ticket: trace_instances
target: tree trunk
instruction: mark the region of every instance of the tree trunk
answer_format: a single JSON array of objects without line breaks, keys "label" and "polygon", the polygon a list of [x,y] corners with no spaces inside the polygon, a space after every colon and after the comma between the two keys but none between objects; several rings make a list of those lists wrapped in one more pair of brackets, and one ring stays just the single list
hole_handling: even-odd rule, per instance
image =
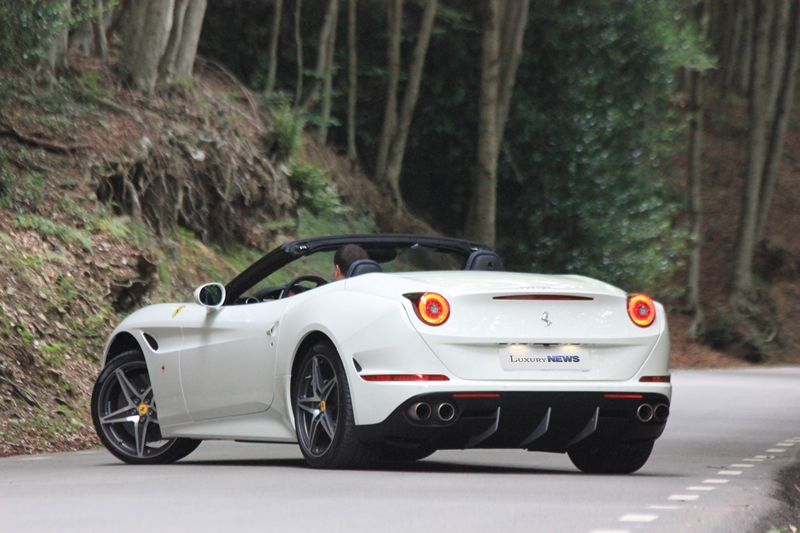
[{"label": "tree trunk", "polygon": [[467,221],[466,234],[468,238],[493,246],[495,238],[497,157],[498,135],[497,127],[500,68],[500,37],[504,7],[500,0],[484,0],[484,7],[482,13],[481,68],[481,85],[479,103],[477,161],[476,177]]},{"label": "tree trunk", "polygon": [[734,3],[735,15],[735,20],[731,37],[730,44],[724,68],[724,89],[727,90],[733,83],[734,74],[739,67],[739,63],[743,41],[742,33],[744,29],[746,8],[743,3],[749,0],[739,0]]},{"label": "tree trunk", "polygon": [[338,13],[338,0],[329,0],[326,15],[320,32],[317,57],[317,63],[315,71],[315,82],[303,106],[306,110],[312,107],[319,101],[326,74],[329,52],[328,50],[331,43],[331,33],[336,21]]},{"label": "tree trunk", "polygon": [[93,24],[94,36],[94,55],[103,61],[106,61],[108,57],[108,49],[106,35],[107,23],[106,18],[104,15],[104,7],[103,0],[95,0],[95,19]]},{"label": "tree trunk", "polygon": [[159,66],[159,76],[163,81],[170,82],[173,78],[178,51],[184,30],[185,16],[190,0],[175,0],[173,17],[173,21],[167,46]]},{"label": "tree trunk", "polygon": [[328,129],[330,119],[332,100],[332,87],[334,71],[334,58],[337,33],[338,13],[338,0],[331,0],[335,4],[334,11],[334,15],[326,49],[326,61],[324,73],[324,78],[322,94],[322,108],[321,121],[317,137],[319,145],[325,145],[327,141]]},{"label": "tree trunk", "polygon": [[[754,35],[757,14],[756,3],[759,4],[765,0],[743,0],[744,18],[744,28],[742,49],[740,66],[739,71],[739,88],[742,93],[747,93],[751,86],[751,73],[753,64]],[[766,0],[771,2],[773,0]]]},{"label": "tree trunk", "polygon": [[269,58],[268,75],[264,93],[271,93],[274,89],[276,79],[278,56],[278,47],[280,32],[283,0],[276,0],[273,18],[272,32],[270,37]]},{"label": "tree trunk", "polygon": [[206,9],[207,5],[207,0],[191,0],[185,14],[184,25],[181,41],[175,63],[175,75],[186,78],[191,78]]},{"label": "tree trunk", "polygon": [[497,161],[509,110],[517,70],[522,54],[522,46],[528,16],[529,0],[487,0],[483,23],[481,67],[481,88],[479,110],[477,165],[476,179],[466,225],[466,235],[494,247],[496,233]]},{"label": "tree trunk", "polygon": [[704,116],[703,102],[705,79],[705,73],[697,71],[691,71],[691,77],[690,110],[692,114],[692,120],[690,124],[689,159],[688,181],[689,185],[689,207],[691,234],[687,289],[686,295],[688,307],[694,314],[694,318],[689,330],[690,337],[696,340],[703,327],[704,317],[700,297],[701,254],[703,241],[702,224],[702,159]]},{"label": "tree trunk", "polygon": [[[703,240],[702,217],[703,212],[702,195],[702,163],[704,119],[704,96],[707,73],[695,70],[690,72],[690,98],[689,105],[692,116],[689,131],[689,154],[688,161],[689,209],[691,234],[686,297],[688,309],[695,315],[688,331],[689,337],[697,341],[704,328],[704,314],[701,302],[701,263]],[[710,0],[705,0],[693,9],[693,18],[698,24],[705,39],[709,39],[710,32],[709,25]]]},{"label": "tree trunk", "polygon": [[402,31],[403,0],[394,0],[388,10],[388,25],[389,29],[388,52],[388,63],[389,77],[381,136],[380,140],[375,173],[377,182],[386,182],[386,169],[390,144],[397,125],[397,102],[401,60],[400,55],[400,47]]},{"label": "tree trunk", "polygon": [[145,22],[147,18],[148,5],[150,0],[139,0],[135,1],[131,1],[127,9],[123,15],[121,23],[123,32],[122,38],[123,42],[122,50],[118,62],[118,68],[123,76],[129,76],[133,70],[133,66],[138,50]]},{"label": "tree trunk", "polygon": [[131,4],[131,0],[120,0],[116,5],[111,15],[111,19],[108,28],[108,32],[111,34],[117,35],[124,38],[127,31],[127,25],[129,20]]},{"label": "tree trunk", "polygon": [[301,14],[302,0],[296,0],[294,21],[295,25],[294,29],[297,61],[297,77],[295,99],[294,105],[296,108],[300,106],[303,90],[303,51],[301,29]]},{"label": "tree trunk", "polygon": [[768,118],[775,116],[775,108],[781,87],[781,80],[785,76],[786,68],[786,48],[787,28],[790,14],[789,12],[790,4],[789,0],[777,0],[778,4],[773,21],[771,48],[769,86],[770,86],[768,103],[766,113]]},{"label": "tree trunk", "polygon": [[156,84],[159,65],[167,44],[171,27],[174,7],[174,0],[149,0],[147,7],[147,12],[138,43],[130,43],[137,45],[130,66],[131,82],[135,88],[146,94],[152,92]]},{"label": "tree trunk", "polygon": [[357,160],[356,141],[356,129],[355,120],[357,89],[357,42],[356,38],[357,34],[357,0],[349,0],[348,11],[348,100],[347,123],[347,154],[351,165],[355,165]]},{"label": "tree trunk", "polygon": [[499,155],[499,148],[502,142],[518,67],[523,53],[522,47],[528,18],[528,13],[530,0],[510,0],[505,4],[503,24],[500,39],[500,73],[498,93],[497,122],[497,144],[494,152]]},{"label": "tree trunk", "polygon": [[750,87],[748,105],[748,111],[750,126],[748,154],[748,164],[739,235],[739,247],[735,265],[733,287],[731,298],[733,305],[745,303],[752,294],[752,261],[755,248],[758,211],[765,152],[766,118],[765,114],[768,96],[765,86],[769,53],[769,41],[770,3],[759,1],[757,5],[752,58],[752,74],[750,78]]},{"label": "tree trunk", "polygon": [[92,21],[84,20],[74,29],[69,37],[69,48],[72,50],[77,51],[83,54],[89,54],[94,52],[94,33]]},{"label": "tree trunk", "polygon": [[41,60],[36,70],[36,79],[41,83],[49,85],[55,83],[58,75],[66,72],[69,68],[66,52],[69,44],[69,19],[71,7],[71,0],[65,0],[62,2],[63,8],[63,28],[61,32],[54,37],[49,47],[46,55]]},{"label": "tree trunk", "polygon": [[418,96],[427,51],[437,9],[437,0],[426,0],[425,8],[414,51],[407,85],[405,89],[402,106],[398,117],[396,130],[392,137],[387,163],[386,173],[387,179],[395,196],[397,213],[401,212],[403,205],[399,182],[408,134]]},{"label": "tree trunk", "polygon": [[768,146],[761,191],[756,236],[757,241],[763,236],[771,204],[775,184],[778,174],[778,166],[783,153],[786,132],[793,105],[793,101],[800,62],[800,6],[795,3],[791,17],[791,26],[789,32],[788,48],[774,116],[772,120],[770,139]]}]

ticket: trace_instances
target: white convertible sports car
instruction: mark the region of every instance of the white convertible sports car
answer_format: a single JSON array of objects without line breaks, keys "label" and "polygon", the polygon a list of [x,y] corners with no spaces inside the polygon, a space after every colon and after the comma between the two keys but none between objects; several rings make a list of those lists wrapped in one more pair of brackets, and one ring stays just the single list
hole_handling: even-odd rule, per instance
[{"label": "white convertible sports car", "polygon": [[[226,285],[211,283],[196,289],[193,303],[155,304],[131,314],[112,332],[91,400],[93,420],[101,440],[112,453],[127,463],[168,463],[187,456],[205,439],[298,443],[309,466],[324,468],[358,468],[383,460],[417,460],[440,449],[507,448],[566,453],[583,472],[630,473],[644,466],[668,419],[671,389],[668,367],[670,344],[664,307],[642,294],[630,295],[601,281],[573,275],[545,275],[505,272],[499,256],[481,244],[457,239],[412,235],[357,235],[306,239],[284,244],[262,258]],[[344,280],[329,282],[319,275],[332,271],[334,251],[347,244],[358,244],[370,257],[352,263]]]}]

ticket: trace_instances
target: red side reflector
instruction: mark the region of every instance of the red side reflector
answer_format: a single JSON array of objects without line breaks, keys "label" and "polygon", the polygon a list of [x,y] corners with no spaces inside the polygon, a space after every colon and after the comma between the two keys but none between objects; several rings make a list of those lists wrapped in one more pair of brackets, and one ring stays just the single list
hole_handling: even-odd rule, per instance
[{"label": "red side reflector", "polygon": [[644,395],[638,394],[621,394],[617,393],[617,394],[611,393],[613,394],[606,394],[603,396],[607,399],[642,399]]},{"label": "red side reflector", "polygon": [[670,375],[666,375],[664,376],[644,376],[640,378],[639,382],[651,382],[668,383],[672,380]]},{"label": "red side reflector", "polygon": [[393,382],[423,381],[449,381],[449,378],[445,375],[430,375],[408,374],[391,374],[387,375],[363,375],[359,376],[365,381],[380,382],[388,382],[395,381]]},{"label": "red side reflector", "polygon": [[592,301],[593,297],[588,297],[564,295],[554,295],[540,294],[538,295],[520,295],[500,296],[496,296],[492,299],[499,300],[525,300],[548,301]]}]

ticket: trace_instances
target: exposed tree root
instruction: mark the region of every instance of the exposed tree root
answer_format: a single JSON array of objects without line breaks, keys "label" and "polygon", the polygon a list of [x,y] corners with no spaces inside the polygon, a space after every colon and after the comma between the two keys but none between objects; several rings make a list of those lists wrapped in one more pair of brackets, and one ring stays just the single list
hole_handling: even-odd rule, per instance
[{"label": "exposed tree root", "polygon": [[8,124],[0,123],[0,135],[11,137],[20,142],[40,147],[46,150],[63,154],[69,154],[75,151],[92,147],[88,144],[63,144],[36,138],[21,133],[12,126]]},{"label": "exposed tree root", "polygon": [[193,230],[205,243],[214,242],[226,245],[236,242],[267,249],[272,245],[275,235],[268,230],[267,222],[296,215],[294,203],[287,180],[246,136],[231,128],[213,128],[191,130],[178,122],[164,124],[158,142],[142,137],[140,153],[123,160],[105,161],[95,167],[94,172],[99,181],[97,192],[98,198],[113,205],[115,209],[150,227],[161,237],[170,229],[179,226]]}]

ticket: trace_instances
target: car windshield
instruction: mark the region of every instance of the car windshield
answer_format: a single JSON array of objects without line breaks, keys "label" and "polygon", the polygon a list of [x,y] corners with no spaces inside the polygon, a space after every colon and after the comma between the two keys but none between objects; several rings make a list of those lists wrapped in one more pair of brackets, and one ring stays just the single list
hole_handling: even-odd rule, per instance
[{"label": "car windshield", "polygon": [[[379,263],[383,271],[388,273],[445,270],[461,270],[464,266],[467,257],[462,253],[425,246],[415,245],[410,247],[368,247],[367,251],[371,258]],[[259,300],[279,298],[283,287],[298,276],[318,276],[328,281],[333,281],[333,259],[336,251],[331,250],[309,254],[294,261],[263,279],[241,295],[239,299],[255,298]]]}]

